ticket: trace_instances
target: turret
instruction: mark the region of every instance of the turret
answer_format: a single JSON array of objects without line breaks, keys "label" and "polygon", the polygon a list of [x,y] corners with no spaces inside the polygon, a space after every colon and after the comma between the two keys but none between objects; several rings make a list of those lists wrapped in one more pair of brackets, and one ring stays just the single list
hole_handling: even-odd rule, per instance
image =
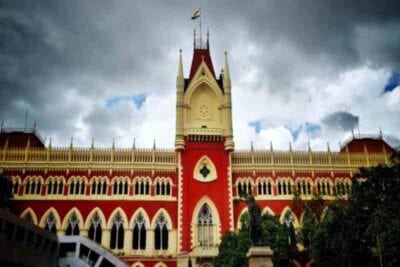
[{"label": "turret", "polygon": [[227,52],[225,52],[225,59],[223,77],[223,85],[225,102],[224,105],[227,110],[226,115],[227,113],[227,132],[225,144],[225,149],[228,150],[233,150],[234,148],[233,136],[232,117],[232,110],[231,89],[231,83],[229,67],[228,61]]},{"label": "turret", "polygon": [[182,51],[180,48],[179,53],[178,72],[177,76],[176,87],[177,92],[176,93],[176,132],[175,145],[175,149],[178,150],[184,149],[183,128],[182,121],[183,123],[183,100],[184,88],[185,84],[183,70],[182,55]]}]

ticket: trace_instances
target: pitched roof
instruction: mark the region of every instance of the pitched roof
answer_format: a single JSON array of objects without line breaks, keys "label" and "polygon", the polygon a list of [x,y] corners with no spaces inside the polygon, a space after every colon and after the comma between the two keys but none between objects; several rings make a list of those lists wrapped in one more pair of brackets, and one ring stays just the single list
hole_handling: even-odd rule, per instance
[{"label": "pitched roof", "polygon": [[188,83],[190,83],[201,63],[202,63],[203,57],[206,64],[210,70],[213,75],[214,78],[216,78],[210,54],[210,51],[208,45],[205,49],[199,48],[194,48],[194,50],[191,68]]}]

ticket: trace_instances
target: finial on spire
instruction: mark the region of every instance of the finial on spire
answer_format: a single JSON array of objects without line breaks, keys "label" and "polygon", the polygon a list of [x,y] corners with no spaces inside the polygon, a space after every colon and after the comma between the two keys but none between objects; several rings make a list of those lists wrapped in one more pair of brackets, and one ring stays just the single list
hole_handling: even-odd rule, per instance
[{"label": "finial on spire", "polygon": [[193,35],[193,43],[195,49],[196,46],[196,31],[194,28]]},{"label": "finial on spire", "polygon": [[224,67],[223,78],[223,82],[225,91],[229,89],[230,91],[230,83],[231,85],[230,76],[230,72],[229,67],[227,54],[229,54],[225,51],[224,53],[225,57]]},{"label": "finial on spire", "polygon": [[207,42],[206,40],[207,49],[209,49],[209,36],[210,36],[209,32],[209,28],[207,26]]},{"label": "finial on spire", "polygon": [[182,86],[183,86],[184,82],[183,66],[182,59],[182,49],[179,49],[179,57],[178,68],[177,81],[177,85]]}]

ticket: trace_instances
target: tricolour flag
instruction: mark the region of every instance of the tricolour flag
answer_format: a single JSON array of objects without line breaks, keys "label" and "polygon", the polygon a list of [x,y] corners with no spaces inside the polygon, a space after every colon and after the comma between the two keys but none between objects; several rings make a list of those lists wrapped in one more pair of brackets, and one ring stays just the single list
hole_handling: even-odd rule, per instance
[{"label": "tricolour flag", "polygon": [[200,18],[201,10],[200,8],[196,10],[193,14],[191,18],[193,20],[197,19],[199,16]]}]

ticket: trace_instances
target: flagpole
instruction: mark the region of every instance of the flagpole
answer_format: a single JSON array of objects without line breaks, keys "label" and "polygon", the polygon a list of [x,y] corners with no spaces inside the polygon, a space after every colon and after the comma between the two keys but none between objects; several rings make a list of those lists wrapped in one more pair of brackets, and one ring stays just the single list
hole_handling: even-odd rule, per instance
[{"label": "flagpole", "polygon": [[200,12],[200,22],[199,20],[200,28],[200,48],[202,48],[202,34],[201,19],[201,7],[199,8]]}]

